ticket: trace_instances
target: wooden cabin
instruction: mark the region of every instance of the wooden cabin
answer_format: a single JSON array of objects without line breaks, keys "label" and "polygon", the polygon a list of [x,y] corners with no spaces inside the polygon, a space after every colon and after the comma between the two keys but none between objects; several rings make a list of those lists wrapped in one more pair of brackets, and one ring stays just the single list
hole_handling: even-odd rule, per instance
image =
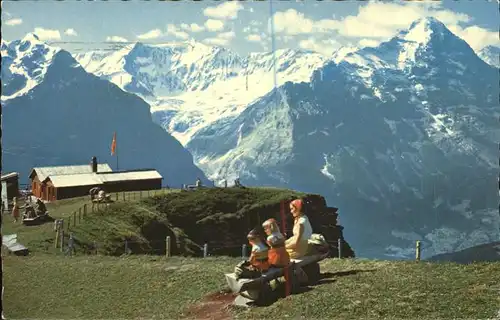
[{"label": "wooden cabin", "polygon": [[113,171],[108,164],[98,164],[94,156],[91,165],[47,167],[38,167],[33,169],[30,175],[33,195],[47,201],[52,201],[77,197],[85,196],[89,194],[89,190],[94,187],[100,187],[107,192],[138,191],[139,190],[154,190],[161,189],[163,177],[155,169],[147,169],[120,171]]},{"label": "wooden cabin", "polygon": [[5,210],[9,210],[10,208],[9,204],[13,199],[15,197],[19,197],[19,173],[13,172],[1,176],[1,183],[2,193],[1,191],[2,209]]},{"label": "wooden cabin", "polygon": [[[112,170],[108,164],[96,164],[94,169],[92,165],[55,166],[51,167],[36,167],[32,169],[29,177],[31,181],[31,189],[34,196],[43,200],[50,201],[61,199],[57,194],[57,188],[53,183],[51,179],[57,176],[73,177],[78,178],[78,175],[100,172],[111,172]],[[75,195],[66,197],[64,198],[68,198],[81,196],[81,192],[78,192],[78,188],[75,187]],[[75,182],[77,184],[83,184],[82,188],[87,185],[87,181]]]}]

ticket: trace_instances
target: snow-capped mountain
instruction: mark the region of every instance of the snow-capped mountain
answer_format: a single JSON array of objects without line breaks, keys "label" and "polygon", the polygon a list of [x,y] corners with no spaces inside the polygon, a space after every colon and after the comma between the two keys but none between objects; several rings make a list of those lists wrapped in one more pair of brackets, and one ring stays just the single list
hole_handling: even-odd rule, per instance
[{"label": "snow-capped mountain", "polygon": [[[196,163],[210,178],[219,179],[240,177],[243,184],[281,186],[325,195],[328,201],[341,209],[340,218],[347,231],[346,237],[361,257],[409,257],[414,254],[414,240],[423,240],[423,256],[427,257],[499,240],[498,194],[496,190],[500,108],[498,102],[498,70],[484,62],[468,45],[434,18],[417,20],[406,30],[376,47],[362,48],[341,48],[331,57],[323,57],[314,53],[286,50],[277,51],[279,90],[273,90],[272,53],[259,53],[241,57],[227,49],[208,46],[195,42],[154,46],[138,44],[112,52],[94,52],[74,56],[86,70],[112,82],[121,94],[130,97],[116,87],[142,97],[150,104],[154,121],[162,125],[193,154]],[[76,99],[82,99],[91,112],[99,112],[112,97],[82,96],[82,90],[72,86]],[[65,82],[47,79],[47,75],[38,87],[63,88]],[[106,139],[101,149],[108,153],[109,143]],[[105,126],[104,122],[90,126],[95,130]],[[43,105],[62,105],[57,100]],[[71,135],[76,125],[65,128]],[[29,100],[30,93],[16,99]],[[82,70],[72,61],[72,69]],[[7,49],[2,42],[2,56]],[[48,132],[43,141],[51,140]],[[14,54],[7,63],[17,59]],[[34,146],[44,146],[40,140]],[[37,112],[33,106],[28,113]],[[133,114],[128,121],[138,116]]]},{"label": "snow-capped mountain", "polygon": [[58,48],[50,47],[41,42],[35,34],[29,33],[21,40],[15,41],[8,43],[2,40],[1,46],[2,66],[1,79],[2,77],[2,100],[15,98],[27,93],[42,81],[51,62],[54,56],[59,50]]},{"label": "snow-capped mountain", "polygon": [[269,92],[273,86],[273,58],[277,59],[277,76],[279,83],[308,81],[313,71],[323,65],[326,59],[318,54],[308,52],[289,50],[278,50],[274,56],[270,53],[253,53],[246,57],[241,57],[227,49],[214,46],[208,46],[192,40],[181,44],[146,45],[138,43],[110,53],[92,52],[74,55],[87,71],[109,80],[129,92],[138,94],[151,104],[155,120],[185,145],[192,134],[216,120],[225,117],[230,117],[241,113],[248,104]]},{"label": "snow-capped mountain", "polygon": [[478,56],[482,59],[487,63],[497,68],[500,68],[500,48],[495,46],[487,46],[478,52]]},{"label": "snow-capped mountain", "polygon": [[347,54],[338,64],[332,61],[315,71],[309,83],[288,83],[252,103],[240,115],[219,120],[195,133],[187,146],[202,169],[213,179],[240,177],[247,184],[283,186],[325,194],[330,202],[342,209],[341,222],[347,227],[347,236],[361,256],[411,256],[414,252],[414,240],[424,241],[424,257],[499,240],[498,196],[495,184],[497,177],[497,145],[500,140],[498,71],[481,60],[466,42],[454,35],[438,20],[430,18],[416,21],[409,28],[378,47],[361,49]]},{"label": "snow-capped mountain", "polygon": [[152,121],[150,107],[140,98],[130,93],[125,92],[113,84],[86,72],[67,51],[50,47],[40,41],[36,35],[31,34],[21,40],[2,43],[2,84],[3,88],[2,105],[2,169],[6,171],[16,171],[21,173],[22,179],[26,181],[30,170],[35,166],[76,164],[87,163],[92,156],[97,156],[99,162],[107,162],[116,170],[115,157],[110,156],[110,146],[113,132],[117,131],[117,147],[120,169],[156,168],[163,176],[165,184],[178,185],[194,182],[197,177],[207,180],[201,170],[194,165],[192,156],[177,140]]}]

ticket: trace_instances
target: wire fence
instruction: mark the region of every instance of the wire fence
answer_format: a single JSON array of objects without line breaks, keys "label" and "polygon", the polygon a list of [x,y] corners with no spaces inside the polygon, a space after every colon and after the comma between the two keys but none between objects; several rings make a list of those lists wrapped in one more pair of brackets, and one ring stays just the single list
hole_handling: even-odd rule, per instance
[{"label": "wire fence", "polygon": [[[178,240],[169,236],[161,240],[137,240],[125,238],[120,242],[111,245],[103,240],[101,244],[97,241],[84,244],[77,239],[71,229],[82,223],[92,214],[103,214],[110,208],[112,203],[134,201],[153,197],[169,193],[172,189],[168,188],[164,188],[155,190],[111,193],[109,198],[112,202],[104,203],[91,201],[89,196],[89,202],[76,209],[64,219],[58,219],[54,221],[54,230],[56,234],[54,244],[60,251],[66,255],[83,254],[103,254],[122,255],[139,254],[172,256],[179,246]],[[228,242],[218,242],[214,241],[205,243],[202,245],[193,244],[192,255],[206,258],[212,256],[239,256],[242,258],[248,258],[251,249],[249,243],[236,244],[228,245]],[[348,256],[349,244],[339,237],[339,239],[327,241],[334,257],[343,258]],[[415,242],[415,260],[420,260],[423,244],[420,240]],[[285,234],[292,234],[292,225],[286,225]]]},{"label": "wire fence", "polygon": [[99,201],[92,199],[89,195],[89,203],[84,204],[69,214],[67,218],[57,219],[56,223],[62,224],[62,228],[66,228],[66,232],[69,232],[71,228],[81,223],[90,214],[103,213],[110,207],[112,203],[134,201],[166,194],[170,192],[170,188],[141,191],[135,191],[110,193],[108,198],[103,201]]},{"label": "wire fence", "polygon": [[[116,240],[110,248],[109,243],[94,241],[89,244],[79,246],[78,241],[71,232],[65,234],[64,230],[60,230],[56,235],[55,246],[60,248],[60,251],[66,255],[73,255],[77,254],[94,255],[102,254],[109,255],[130,255],[134,254],[162,256],[170,257],[174,255],[174,246],[178,247],[178,240],[174,237],[166,236],[164,240],[157,240],[139,241],[128,239],[116,242]],[[210,257],[225,256],[240,257],[247,260],[251,252],[251,245],[244,243],[240,245],[228,245],[227,243],[215,242],[208,242],[198,246],[188,255],[205,258]],[[346,249],[350,245],[340,238],[335,241],[327,241],[330,251],[330,257],[342,259],[350,257]],[[423,246],[421,241],[415,241],[415,260],[420,262]]]}]

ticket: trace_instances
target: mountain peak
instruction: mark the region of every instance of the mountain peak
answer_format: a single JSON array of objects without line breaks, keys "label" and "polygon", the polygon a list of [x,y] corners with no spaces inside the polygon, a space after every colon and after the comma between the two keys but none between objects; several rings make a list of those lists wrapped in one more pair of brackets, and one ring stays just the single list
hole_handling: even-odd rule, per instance
[{"label": "mountain peak", "polygon": [[414,21],[410,26],[410,30],[419,26],[423,26],[427,28],[435,30],[438,29],[446,28],[446,27],[441,21],[434,17],[424,17]]},{"label": "mountain peak", "polygon": [[433,38],[437,37],[442,39],[444,35],[450,32],[444,24],[440,21],[433,17],[427,17],[416,20],[412,23],[407,31],[402,32],[403,40],[421,43],[427,43]]},{"label": "mountain peak", "polygon": [[37,43],[41,42],[39,36],[34,33],[30,32],[21,40],[21,42],[25,42],[28,41],[32,43]]}]

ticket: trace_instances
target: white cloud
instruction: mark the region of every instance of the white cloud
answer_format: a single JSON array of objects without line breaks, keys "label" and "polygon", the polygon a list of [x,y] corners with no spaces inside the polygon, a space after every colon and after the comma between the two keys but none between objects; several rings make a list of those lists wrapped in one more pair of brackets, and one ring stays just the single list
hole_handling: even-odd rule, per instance
[{"label": "white cloud", "polygon": [[74,29],[70,28],[68,30],[67,28],[64,32],[65,35],[72,36],[76,36],[78,35],[76,31]]},{"label": "white cloud", "polygon": [[216,37],[208,38],[202,41],[206,43],[206,44],[220,46],[228,46],[231,41],[236,36],[234,31],[229,31],[227,32],[219,33]]},{"label": "white cloud", "polygon": [[163,35],[160,29],[154,29],[142,34],[138,35],[137,38],[141,40],[157,39]]},{"label": "white cloud", "polygon": [[5,20],[5,25],[8,26],[14,26],[22,24],[23,20],[19,18],[13,18],[15,19],[10,19],[6,21]]},{"label": "white cloud", "polygon": [[223,30],[224,26],[224,22],[219,20],[208,19],[205,23],[205,27],[210,31],[215,32]]},{"label": "white cloud", "polygon": [[229,44],[229,40],[228,39],[218,38],[206,38],[208,39],[204,39],[203,42],[210,45],[223,46],[225,46]]},{"label": "white cloud", "polygon": [[439,4],[429,2],[400,4],[394,3],[371,2],[360,8],[358,14],[354,16],[348,16],[338,21],[337,31],[343,36],[350,37],[389,38],[395,35],[398,30],[409,27],[412,22],[420,18],[431,16],[435,17],[445,24],[456,24],[470,21],[470,17],[464,14],[441,9]]},{"label": "white cloud", "polygon": [[[472,19],[466,14],[449,10],[443,8],[441,2],[431,2],[411,2],[404,3],[370,2],[360,7],[357,14],[338,19],[334,19],[313,20],[293,9],[275,13],[275,31],[282,34],[291,35],[331,33],[334,31],[348,41],[348,38],[355,38],[354,42],[367,44],[388,39],[396,35],[399,30],[408,28],[413,21],[425,17],[434,17],[441,21],[453,32],[468,42],[476,51],[487,45],[500,45],[497,32],[471,25],[464,27],[460,25],[471,23]],[[303,45],[312,46],[312,42],[305,39]],[[270,26],[268,22],[268,31]]]},{"label": "white cloud", "polygon": [[247,36],[246,39],[251,42],[258,42],[262,41],[261,37],[257,34],[251,34]]},{"label": "white cloud", "polygon": [[[274,16],[275,32],[290,35],[295,35],[317,33],[325,33],[337,29],[339,25],[338,21],[331,19],[324,19],[316,21],[308,18],[302,13],[299,12],[294,9],[289,9],[283,12],[276,12]],[[268,23],[268,30],[270,33],[270,20]]]},{"label": "white cloud", "polygon": [[243,30],[244,33],[247,33],[251,31],[251,28],[249,27],[245,27]]},{"label": "white cloud", "polygon": [[464,40],[476,51],[478,51],[489,45],[498,46],[500,47],[500,43],[499,36],[498,32],[494,32],[477,26],[473,26],[462,28],[456,25],[454,26],[450,26],[450,30],[458,36]]},{"label": "white cloud", "polygon": [[167,34],[170,34],[176,37],[177,38],[183,39],[185,40],[189,38],[189,34],[183,31],[182,31],[174,25],[172,24],[168,24],[167,27]]},{"label": "white cloud", "polygon": [[250,7],[248,10],[251,14],[252,13],[254,12],[254,9]]},{"label": "white cloud", "polygon": [[443,9],[440,3],[409,3],[404,5],[400,4],[376,2],[378,3],[369,3],[361,8],[356,16],[347,17],[341,21],[341,25],[337,32],[344,36],[356,36],[366,38],[374,38],[378,40],[392,37],[400,29],[408,28],[411,23],[419,18],[428,17],[434,17],[443,23],[454,33],[466,41],[474,50],[479,50],[488,45],[500,45],[500,41],[498,38],[498,33],[473,25],[464,28],[459,25],[472,22],[472,18],[465,14]]},{"label": "white cloud", "polygon": [[307,38],[309,39],[303,40],[299,41],[299,46],[303,49],[307,50],[311,50],[328,56],[332,55],[335,49],[339,47],[338,43],[335,40],[331,39],[318,40],[312,37]]},{"label": "white cloud", "polygon": [[358,43],[359,47],[373,47],[377,46],[380,42],[376,40],[370,39],[361,39]]},{"label": "white cloud", "polygon": [[314,21],[305,17],[302,13],[298,12],[294,9],[289,9],[283,12],[275,12],[274,17],[275,33],[284,33],[294,35],[312,33],[314,24]]},{"label": "white cloud", "polygon": [[233,20],[237,18],[238,12],[244,8],[239,2],[235,1],[225,2],[217,6],[211,7],[206,8],[203,12],[204,16],[219,19],[229,19]]},{"label": "white cloud", "polygon": [[216,37],[223,39],[227,39],[229,40],[234,38],[235,37],[235,33],[234,31],[231,31],[227,32],[221,33]]},{"label": "white cloud", "polygon": [[181,23],[181,29],[186,30],[184,31],[195,32],[200,32],[204,30],[205,29],[204,27],[199,25],[195,23],[187,24],[183,23],[182,25]]},{"label": "white cloud", "polygon": [[57,30],[40,28],[38,27],[34,29],[34,33],[37,35],[40,40],[59,40],[61,39],[61,35],[59,31]]},{"label": "white cloud", "polygon": [[128,40],[126,38],[118,36],[108,36],[106,39],[106,41],[111,42],[128,42]]}]

